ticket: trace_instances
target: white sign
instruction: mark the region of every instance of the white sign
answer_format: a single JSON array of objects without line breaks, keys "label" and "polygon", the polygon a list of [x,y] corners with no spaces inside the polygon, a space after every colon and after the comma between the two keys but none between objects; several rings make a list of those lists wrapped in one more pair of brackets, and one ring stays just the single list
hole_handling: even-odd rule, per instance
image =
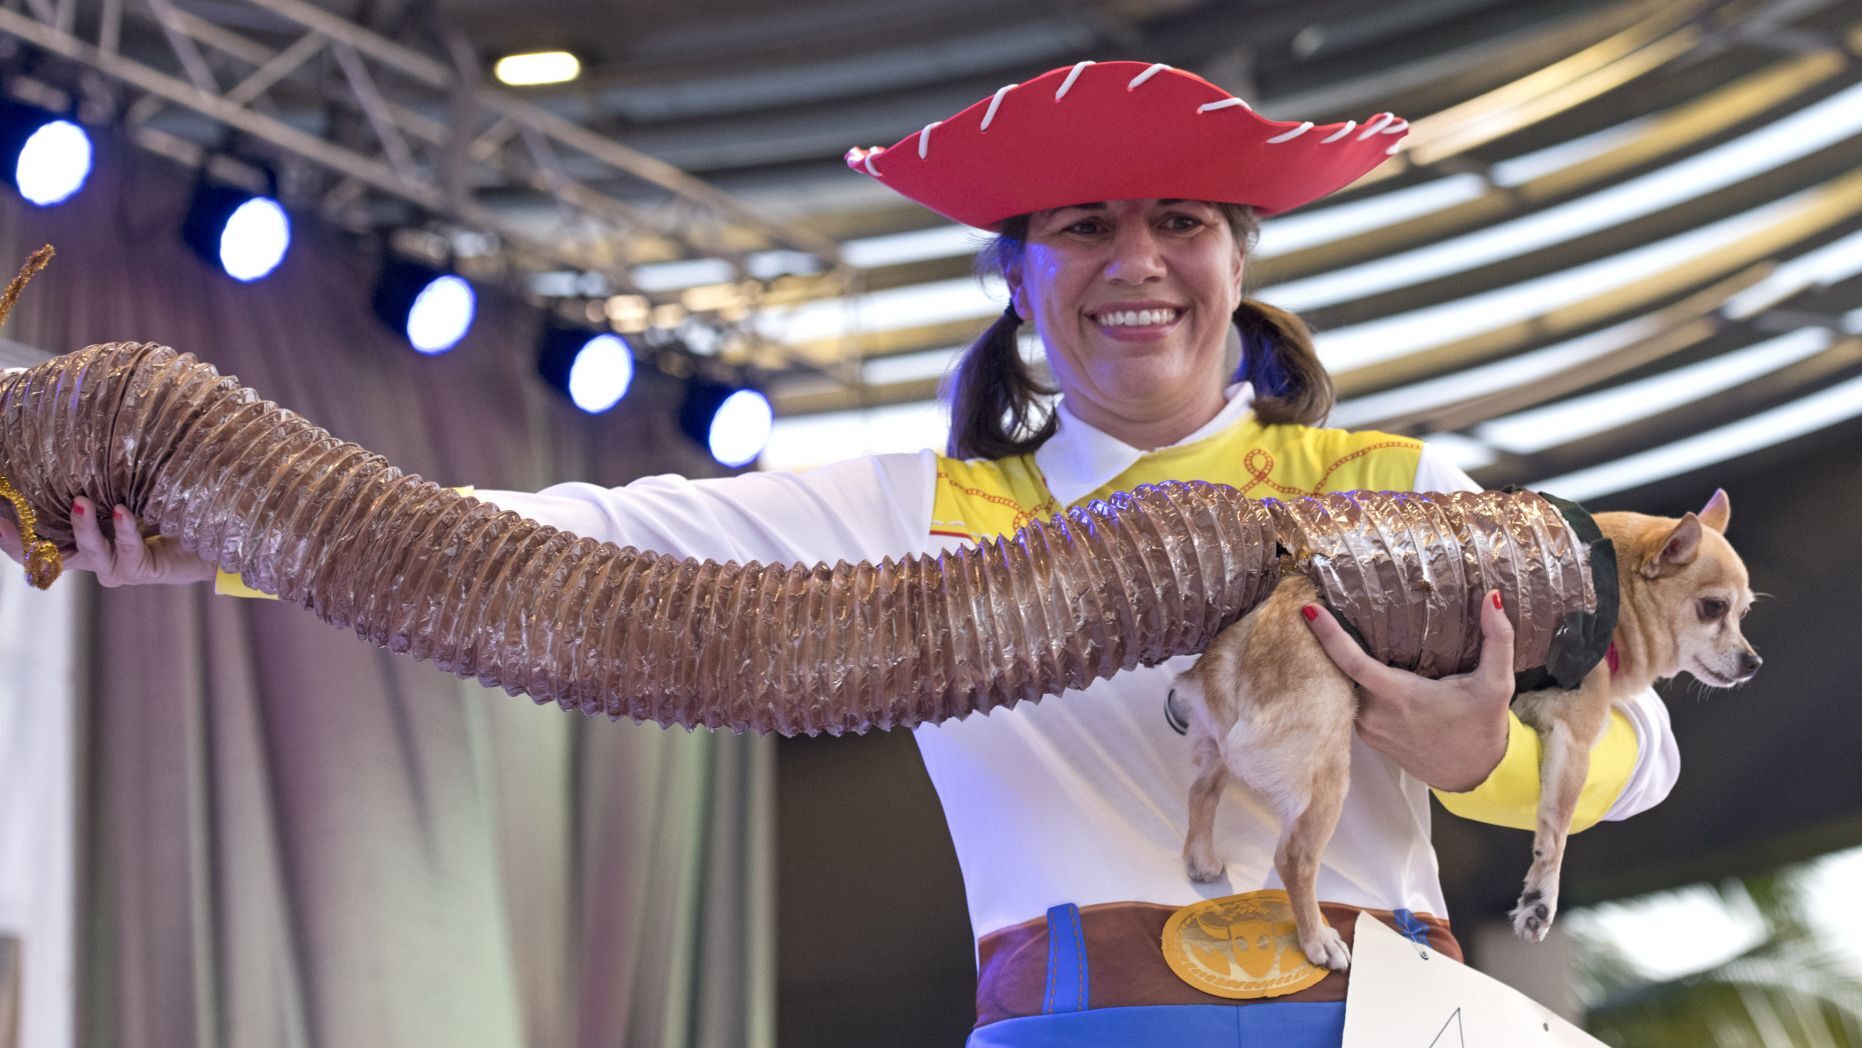
[{"label": "white sign", "polygon": [[1360,912],[1356,919],[1342,1048],[1606,1048],[1599,1041],[1507,985],[1435,951],[1421,948],[1374,918]]}]

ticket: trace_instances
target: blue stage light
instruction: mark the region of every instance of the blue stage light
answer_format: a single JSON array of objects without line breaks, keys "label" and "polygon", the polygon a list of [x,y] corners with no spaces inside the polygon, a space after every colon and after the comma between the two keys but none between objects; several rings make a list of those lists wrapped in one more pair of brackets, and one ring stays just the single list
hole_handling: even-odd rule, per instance
[{"label": "blue stage light", "polygon": [[203,258],[220,266],[228,275],[242,282],[252,282],[267,276],[282,262],[290,243],[290,218],[274,198],[204,181],[197,187],[183,226],[184,240]]},{"label": "blue stage light", "polygon": [[635,371],[634,352],[623,339],[615,334],[551,326],[545,330],[538,358],[538,371],[550,385],[569,396],[578,407],[591,414],[605,413],[621,401],[630,387]]},{"label": "blue stage light", "polygon": [[568,385],[571,398],[582,409],[590,413],[599,413],[609,410],[625,396],[634,375],[634,360],[631,352],[619,337],[611,334],[598,336],[584,345],[571,366]]},{"label": "blue stage light", "polygon": [[436,354],[448,351],[462,339],[470,327],[475,315],[475,294],[470,284],[456,275],[444,275],[435,278],[419,291],[409,311],[406,326],[406,335],[415,349],[424,354]]},{"label": "blue stage light", "polygon": [[88,133],[78,124],[38,109],[0,100],[0,166],[4,167],[6,179],[27,201],[42,207],[54,206],[71,198],[81,189],[93,166],[93,147]]},{"label": "blue stage light", "polygon": [[717,462],[731,468],[739,468],[753,463],[767,445],[773,425],[773,412],[765,395],[755,389],[696,378],[689,382],[686,398],[681,410],[681,426],[687,435],[705,447]]},{"label": "blue stage light", "polygon": [[255,281],[269,274],[282,261],[290,243],[290,226],[288,217],[277,201],[264,197],[254,197],[239,205],[227,219],[220,239],[219,256],[222,266],[228,274],[243,282]]},{"label": "blue stage light", "polygon": [[37,205],[47,207],[61,203],[75,195],[82,187],[91,169],[92,151],[90,138],[82,128],[70,121],[56,120],[44,124],[29,137],[19,153],[14,180],[24,198]]},{"label": "blue stage light", "polygon": [[744,389],[732,393],[718,409],[710,428],[708,446],[712,456],[722,464],[733,468],[747,465],[757,458],[768,443],[773,423],[773,411],[767,398],[759,391]]},{"label": "blue stage light", "polygon": [[468,333],[475,317],[476,297],[472,286],[463,278],[440,269],[391,256],[384,264],[373,298],[373,307],[379,318],[391,329],[404,336],[415,350],[425,355],[437,355],[453,349]]}]

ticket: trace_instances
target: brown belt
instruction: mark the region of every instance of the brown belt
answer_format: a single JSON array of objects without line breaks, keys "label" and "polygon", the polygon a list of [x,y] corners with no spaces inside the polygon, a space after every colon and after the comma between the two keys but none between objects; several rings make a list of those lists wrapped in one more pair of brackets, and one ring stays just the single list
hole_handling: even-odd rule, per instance
[{"label": "brown belt", "polygon": [[[1177,908],[1158,904],[1124,902],[1100,904],[1079,909],[1079,927],[1090,969],[1089,1008],[1159,1005],[1248,1003],[1206,993],[1184,982],[1168,968],[1160,946],[1165,922]],[[989,933],[979,940],[978,1026],[1012,1018],[1043,1014],[1049,973],[1049,936],[1046,916]],[[1322,903],[1321,912],[1350,946],[1357,913],[1364,912],[1401,931],[1393,912]],[[1345,998],[1349,972],[1333,972],[1312,987],[1270,1000],[1336,1002]],[[1425,927],[1429,948],[1460,961],[1463,955],[1445,920],[1427,915],[1415,915]]]}]

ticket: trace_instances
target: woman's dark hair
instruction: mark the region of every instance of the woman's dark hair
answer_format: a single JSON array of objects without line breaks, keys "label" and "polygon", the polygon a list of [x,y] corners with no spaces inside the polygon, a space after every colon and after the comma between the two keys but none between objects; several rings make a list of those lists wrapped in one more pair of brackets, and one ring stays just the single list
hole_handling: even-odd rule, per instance
[{"label": "woman's dark hair", "polygon": [[[1032,452],[1054,434],[1056,426],[1050,399],[1057,391],[1021,357],[1017,337],[1020,321],[1006,311],[962,355],[948,383],[951,423],[947,453],[958,458],[1000,458]],[[1334,403],[1332,380],[1319,361],[1309,329],[1295,314],[1251,299],[1244,299],[1233,316],[1242,349],[1239,367],[1232,378],[1250,382],[1254,390],[1253,412],[1262,423],[1322,424]],[[1003,275],[1021,260],[1029,227],[1028,215],[1007,220],[995,238],[978,254],[978,275]],[[1219,207],[1244,253],[1251,251],[1258,238],[1259,223],[1250,207],[1222,203]]]}]

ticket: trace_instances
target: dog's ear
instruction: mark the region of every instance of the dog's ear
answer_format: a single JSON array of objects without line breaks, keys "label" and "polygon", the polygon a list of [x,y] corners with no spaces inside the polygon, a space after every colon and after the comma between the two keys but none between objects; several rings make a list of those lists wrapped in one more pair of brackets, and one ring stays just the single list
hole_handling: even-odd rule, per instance
[{"label": "dog's ear", "polygon": [[1717,489],[1698,515],[1702,525],[1716,532],[1725,533],[1730,516],[1730,501],[1724,489]]},{"label": "dog's ear", "polygon": [[1693,561],[1697,557],[1702,535],[1702,523],[1694,513],[1687,513],[1658,545],[1650,550],[1640,568],[1641,574],[1648,578],[1657,578]]}]

